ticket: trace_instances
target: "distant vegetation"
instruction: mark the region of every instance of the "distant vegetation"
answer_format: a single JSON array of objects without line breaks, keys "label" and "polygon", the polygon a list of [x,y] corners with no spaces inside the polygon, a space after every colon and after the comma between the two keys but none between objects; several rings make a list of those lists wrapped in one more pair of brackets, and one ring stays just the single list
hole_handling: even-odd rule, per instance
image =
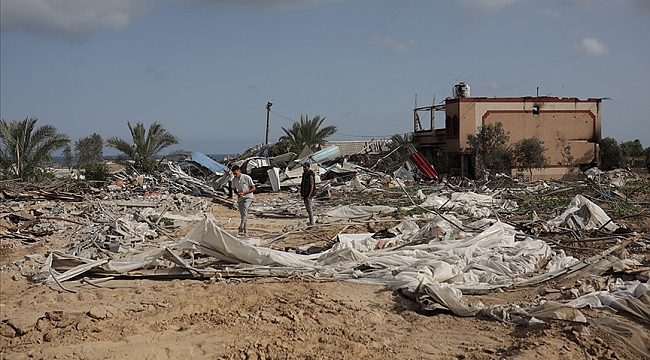
[{"label": "distant vegetation", "polygon": [[[55,177],[45,167],[52,162],[52,153],[62,149],[65,165],[69,168],[76,167],[89,180],[107,180],[108,168],[103,158],[103,146],[108,146],[122,152],[116,159],[130,170],[145,173],[152,173],[156,170],[157,158],[164,149],[179,143],[178,137],[166,131],[163,125],[157,122],[152,123],[147,130],[141,121],[133,125],[127,122],[131,135],[130,142],[115,136],[104,142],[101,135],[96,133],[79,139],[72,149],[68,136],[59,132],[51,125],[36,126],[37,118],[31,117],[20,121],[16,120],[9,122],[0,119],[0,179],[19,179],[27,181],[41,181]],[[548,166],[549,160],[545,155],[546,149],[543,142],[536,138],[522,139],[508,148],[509,133],[505,132],[501,123],[486,125],[467,137],[469,148],[474,154],[477,171],[510,172],[513,164],[529,172],[532,179],[532,170]],[[301,115],[300,121],[295,123],[289,128],[282,128],[285,133],[273,147],[274,153],[279,154],[289,151],[299,153],[306,147],[314,151],[319,150],[326,138],[336,133],[336,126],[323,126],[326,117],[315,116],[311,119],[306,115]],[[650,147],[645,149],[638,139],[619,143],[611,137],[605,137],[599,143],[600,169],[606,171],[629,165],[628,161],[645,155],[647,165],[650,171]],[[432,153],[433,164],[441,172],[449,171],[449,160],[446,148],[442,147]],[[392,135],[392,149],[413,141],[413,133]],[[562,165],[573,164],[571,149],[568,144],[562,150]],[[188,152],[180,150],[169,153],[164,156],[186,156]],[[78,164],[72,164],[76,157]]]}]

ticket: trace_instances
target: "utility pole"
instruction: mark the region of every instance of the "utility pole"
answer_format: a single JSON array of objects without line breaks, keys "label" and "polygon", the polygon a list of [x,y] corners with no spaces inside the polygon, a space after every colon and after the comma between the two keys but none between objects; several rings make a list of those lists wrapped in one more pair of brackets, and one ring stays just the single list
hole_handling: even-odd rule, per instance
[{"label": "utility pole", "polygon": [[269,134],[269,127],[270,129],[269,120],[269,114],[273,103],[269,102],[267,102],[266,109],[267,109],[266,118],[266,134],[265,145],[268,146],[269,140],[268,142]]}]

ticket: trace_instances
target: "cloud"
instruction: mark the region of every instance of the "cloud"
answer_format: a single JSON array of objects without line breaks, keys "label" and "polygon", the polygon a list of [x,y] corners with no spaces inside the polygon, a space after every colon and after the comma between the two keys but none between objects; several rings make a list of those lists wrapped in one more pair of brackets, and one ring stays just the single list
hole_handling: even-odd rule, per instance
[{"label": "cloud", "polygon": [[0,28],[3,32],[22,31],[37,35],[62,37],[74,40],[84,39],[96,31],[106,29],[122,29],[128,27],[134,19],[146,12],[153,5],[153,0],[15,0],[2,0],[0,4]]},{"label": "cloud", "polygon": [[382,36],[379,35],[368,38],[365,43],[368,46],[372,47],[376,47],[386,49],[393,52],[405,54],[405,53],[409,53],[416,44],[416,41],[412,39],[398,39],[392,36],[388,35],[384,35]]},{"label": "cloud", "polygon": [[470,8],[479,10],[482,12],[487,13],[496,11],[500,9],[514,4],[520,0],[462,0],[461,2],[465,8]]},{"label": "cloud", "polygon": [[127,28],[138,18],[162,3],[167,1],[180,6],[242,6],[252,8],[282,8],[286,9],[319,6],[335,2],[342,2],[348,0],[0,0],[0,31],[5,32],[20,31],[39,36],[59,37],[75,41],[86,39],[97,31],[106,30],[117,30]]},{"label": "cloud", "polygon": [[609,54],[609,50],[600,40],[593,38],[583,38],[581,42],[574,45],[573,47],[574,53],[578,55],[599,56]]}]

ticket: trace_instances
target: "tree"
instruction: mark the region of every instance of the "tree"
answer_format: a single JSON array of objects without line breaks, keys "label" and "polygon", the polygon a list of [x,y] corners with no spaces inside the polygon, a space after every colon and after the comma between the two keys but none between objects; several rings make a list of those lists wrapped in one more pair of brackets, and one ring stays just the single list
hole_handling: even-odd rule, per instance
[{"label": "tree", "polygon": [[316,151],[319,146],[321,146],[326,138],[337,132],[337,127],[332,125],[321,128],[321,126],[325,119],[325,117],[321,117],[317,115],[310,120],[307,115],[301,115],[300,122],[294,122],[291,128],[287,129],[282,126],[282,130],[286,133],[280,138],[280,142],[286,142],[289,150],[299,154],[305,146],[309,147],[312,151]]},{"label": "tree", "polygon": [[52,161],[52,152],[62,148],[70,142],[67,135],[58,132],[54,126],[48,124],[37,128],[36,124],[38,120],[35,116],[21,121],[16,120],[9,122],[0,119],[0,168],[3,174],[25,180],[38,180],[44,173],[40,167],[46,163]]},{"label": "tree", "polygon": [[109,173],[108,167],[103,158],[103,139],[99,134],[95,133],[93,135],[79,139],[75,144],[75,154],[78,159],[77,168],[82,169],[86,180],[106,181]]},{"label": "tree", "polygon": [[540,169],[548,165],[550,159],[544,155],[545,151],[549,149],[543,147],[544,142],[534,137],[532,138],[526,138],[521,140],[514,144],[513,149],[513,157],[515,162],[521,167],[529,171],[531,181],[533,178],[532,169]]},{"label": "tree", "polygon": [[73,155],[72,150],[68,142],[63,149],[62,153],[64,157],[64,164],[65,166],[69,171],[72,167],[74,158]]},{"label": "tree", "polygon": [[[151,173],[155,170],[156,164],[156,157],[162,150],[168,147],[179,143],[179,139],[164,129],[163,125],[157,122],[152,123],[147,131],[143,123],[139,122],[134,126],[128,121],[128,125],[132,138],[132,144],[118,137],[112,137],[106,141],[106,146],[116,149],[122,153],[118,160],[123,160],[127,159],[133,161],[133,167],[138,171],[147,173]],[[185,152],[179,150],[166,155],[171,157]]]},{"label": "tree", "polygon": [[509,140],[509,134],[504,131],[502,123],[498,122],[494,124],[488,124],[479,128],[476,135],[472,134],[467,134],[467,142],[471,151],[476,155],[476,165],[478,169],[482,171],[501,172],[506,172],[510,171],[511,167],[512,156],[506,144]]},{"label": "tree", "polygon": [[600,140],[599,147],[600,169],[604,171],[612,170],[620,167],[623,159],[621,148],[616,140],[610,137],[607,137]]},{"label": "tree", "polygon": [[81,138],[75,142],[75,150],[74,148],[75,155],[78,159],[78,164],[82,165],[99,163],[103,162],[103,139],[99,134],[95,133],[88,137]]},{"label": "tree", "polygon": [[633,141],[629,141],[621,143],[620,147],[622,152],[622,155],[626,157],[638,157],[644,155],[644,149],[642,144],[638,138]]},{"label": "tree", "polygon": [[390,147],[391,150],[395,149],[400,146],[407,143],[412,143],[414,134],[412,133],[406,133],[404,134],[397,134],[393,135],[390,139],[391,140]]}]

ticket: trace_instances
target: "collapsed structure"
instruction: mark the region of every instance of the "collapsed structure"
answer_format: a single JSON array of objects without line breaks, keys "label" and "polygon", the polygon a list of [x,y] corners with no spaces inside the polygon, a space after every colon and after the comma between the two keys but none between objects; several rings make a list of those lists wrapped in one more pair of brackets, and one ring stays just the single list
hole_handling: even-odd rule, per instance
[{"label": "collapsed structure", "polygon": [[[644,234],[620,226],[589,198],[577,194],[562,211],[549,218],[520,221],[505,220],[518,211],[517,198],[524,194],[539,194],[566,191],[562,183],[518,184],[504,177],[493,188],[467,183],[467,187],[444,182],[423,186],[415,193],[407,191],[397,173],[389,176],[396,191],[391,191],[384,175],[357,165],[339,168],[355,175],[321,180],[319,224],[309,230],[300,225],[282,233],[262,233],[250,239],[233,236],[208,210],[209,204],[201,195],[208,194],[223,203],[219,189],[180,170],[180,165],[162,162],[159,176],[120,179],[125,185],[94,191],[95,195],[85,196],[83,208],[34,204],[27,212],[21,201],[57,199],[74,202],[82,197],[54,191],[26,191],[4,186],[2,195],[11,210],[3,214],[4,237],[29,243],[49,233],[42,230],[73,231],[67,248],[26,256],[25,263],[40,262],[40,268],[17,264],[32,282],[55,282],[63,291],[76,292],[65,283],[77,280],[91,284],[103,279],[177,278],[218,279],[268,277],[295,277],[382,285],[418,302],[423,312],[449,311],[459,316],[480,316],[529,327],[546,321],[567,320],[581,328],[590,323],[579,309],[585,307],[615,309],[643,322],[650,321],[649,283],[650,271],[642,256],[614,256],[627,247],[647,252],[650,241]],[[551,280],[565,284],[573,282],[575,287],[562,285],[559,290],[550,288],[532,302],[489,305],[464,302],[463,295],[478,295],[513,287],[545,285]],[[552,240],[549,235],[567,232],[580,235],[601,234],[592,241],[613,240],[613,246],[581,260],[564,252],[575,247]],[[250,212],[260,218],[277,216],[300,219],[302,208],[297,199],[284,199],[275,203],[257,203]],[[278,246],[288,235],[301,233],[325,240],[319,245]],[[335,199],[345,199],[360,193],[367,199],[387,197],[387,205],[339,204]],[[650,338],[637,328],[631,327],[637,342],[632,345],[638,354],[650,352]],[[182,236],[176,238],[163,223],[173,226],[177,221],[197,224]],[[199,154],[193,154],[189,162],[218,171],[222,169]],[[345,232],[353,225],[367,223],[385,227],[371,232]],[[595,183],[624,184],[620,177],[608,178],[601,172]],[[624,277],[626,281],[611,282],[586,280],[606,276]],[[399,210],[420,212],[399,220],[390,216]],[[322,162],[338,150],[307,155]],[[341,229],[333,238],[318,235],[326,228]],[[253,157],[244,162],[267,165]],[[606,324],[619,324],[621,320],[609,319]],[[270,172],[269,180],[277,186],[277,181]],[[390,198],[395,198],[397,206],[391,206]],[[93,210],[97,216],[87,216]]]}]

